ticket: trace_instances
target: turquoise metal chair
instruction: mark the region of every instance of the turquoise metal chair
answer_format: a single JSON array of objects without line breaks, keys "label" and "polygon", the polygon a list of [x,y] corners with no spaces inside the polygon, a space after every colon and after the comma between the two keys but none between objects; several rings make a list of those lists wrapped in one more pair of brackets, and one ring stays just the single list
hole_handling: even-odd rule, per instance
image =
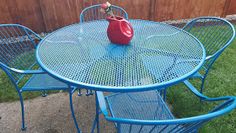
[{"label": "turquoise metal chair", "polygon": [[[100,4],[96,4],[98,5],[93,5],[86,8],[81,12],[80,17],[80,22],[84,22],[91,21],[95,20],[106,19],[107,15],[101,12],[100,9],[101,9]],[[112,5],[111,7],[114,14],[115,15],[121,16],[125,18],[126,19],[128,19],[128,13],[122,8],[118,6]]]},{"label": "turquoise metal chair", "polygon": [[102,92],[96,92],[97,103],[96,116],[92,130],[93,133],[97,125],[97,130],[99,133],[99,113],[102,113],[107,121],[114,123],[118,133],[180,133],[186,133],[197,132],[199,128],[209,121],[220,116],[225,114],[231,111],[236,108],[236,97],[230,96],[215,98],[210,98],[203,95],[195,89],[190,89],[196,96],[200,98],[206,103],[217,101],[221,101],[221,103],[214,107],[206,114],[182,118],[175,118],[168,106],[165,102],[160,95],[158,91],[153,90],[153,91],[140,92],[132,93],[118,93],[106,96],[104,96]]},{"label": "turquoise metal chair", "polygon": [[[206,51],[206,59],[204,64],[200,71],[195,74],[191,77],[189,78],[196,78],[201,80],[201,85],[199,89],[202,94],[204,89],[204,84],[206,80],[206,78],[214,63],[225,49],[231,44],[235,37],[235,29],[233,25],[228,21],[224,19],[216,17],[200,17],[192,20],[187,23],[184,27],[183,26],[182,27],[183,23],[179,23],[179,25],[177,22],[171,25],[178,27],[178,28],[183,27],[182,29],[190,33],[196,37],[204,46]],[[184,81],[184,83],[187,87],[194,87],[189,80]],[[161,93],[165,100],[166,94],[166,90],[164,90]],[[183,65],[185,65],[184,62]],[[185,66],[188,67],[190,66]]]},{"label": "turquoise metal chair", "polygon": [[[101,7],[99,6],[102,4],[96,4],[98,5],[93,5],[86,8],[81,12],[80,17],[80,21],[81,23],[84,22],[92,21],[97,20],[106,19],[107,15],[103,13],[100,11]],[[121,16],[125,18],[126,19],[128,19],[128,13],[122,8],[118,6],[112,5],[112,10],[115,16],[116,15]],[[93,95],[93,94],[92,90],[86,90],[86,96]],[[80,90],[79,88],[78,96],[82,96],[81,88]]]},{"label": "turquoise metal chair", "polygon": [[76,128],[79,129],[75,118],[72,101],[72,95],[76,88],[68,85],[52,77],[43,71],[37,63],[36,61],[35,52],[38,43],[42,38],[34,32],[28,28],[24,26],[16,24],[0,24],[0,68],[7,74],[15,88],[18,93],[20,99],[22,118],[22,125],[21,129],[24,130],[26,129],[25,122],[24,105],[23,100],[22,93],[28,91],[40,91],[44,92],[50,90],[64,90],[69,92],[70,107]]},{"label": "turquoise metal chair", "polygon": [[[204,87],[204,83],[208,74],[214,63],[225,49],[230,45],[233,40],[235,36],[235,31],[234,27],[231,23],[224,19],[215,17],[201,17],[192,20],[183,27],[183,31],[184,30],[190,33],[196,37],[204,46],[206,51],[206,55],[207,55],[204,66],[202,68],[199,72],[192,76],[192,78],[200,78],[201,80],[201,85],[200,92],[203,93]],[[187,87],[191,87],[192,86],[189,81],[184,82]]]}]

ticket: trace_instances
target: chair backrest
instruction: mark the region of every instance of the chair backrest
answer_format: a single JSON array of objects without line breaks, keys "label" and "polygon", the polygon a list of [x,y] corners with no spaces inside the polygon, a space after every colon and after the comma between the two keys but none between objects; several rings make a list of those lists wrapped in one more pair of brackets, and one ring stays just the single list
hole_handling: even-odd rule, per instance
[{"label": "chair backrest", "polygon": [[23,75],[22,74],[18,74],[11,70],[27,70],[32,68],[36,62],[35,57],[35,49],[37,44],[41,39],[38,35],[28,28],[21,25],[15,24],[1,24],[0,27],[0,67],[5,71],[7,71],[8,77],[10,73],[12,78],[17,82],[21,79]]},{"label": "chair backrest", "polygon": [[[122,112],[126,113],[130,116],[124,118],[114,117],[114,115],[110,116],[112,113],[107,110],[106,105],[105,99],[102,99],[103,95],[99,92],[97,92],[98,100],[100,108],[106,119],[109,121],[116,123],[116,126],[119,133],[161,133],[159,132],[168,133],[184,133],[197,132],[197,131],[202,125],[211,120],[218,117],[230,112],[231,111],[236,108],[236,97],[230,96],[215,98],[209,98],[199,93],[197,94],[201,95],[202,99],[205,103],[208,102],[212,104],[212,102],[217,103],[217,105],[212,108],[208,113],[196,116],[181,118],[171,118],[160,115],[159,117],[159,112],[154,113],[156,115],[154,116],[150,116],[152,113],[148,112],[139,114],[131,114],[128,109]],[[147,101],[150,102],[154,102],[158,104],[157,107],[160,112],[163,108],[156,102],[158,101]],[[134,102],[140,102],[135,99],[134,98]],[[121,114],[118,115],[122,116],[126,116],[125,114],[121,115]],[[221,103],[217,102],[219,101],[223,101]],[[128,118],[131,116],[132,116],[132,118]],[[163,109],[163,113],[165,112]],[[156,116],[157,114],[158,116],[157,118]],[[116,108],[119,109],[121,108]],[[161,111],[160,114],[162,113]]]},{"label": "chair backrest", "polygon": [[[90,6],[86,8],[81,12],[80,17],[80,22],[92,21],[95,20],[106,19],[107,15],[101,12],[100,10],[101,8],[99,3],[98,5],[96,5]],[[121,16],[125,18],[126,19],[128,19],[128,15],[126,11],[123,8],[113,5],[111,7],[114,14],[115,15]]]},{"label": "chair backrest", "polygon": [[223,51],[233,40],[235,36],[235,30],[233,25],[229,22],[227,20],[215,17],[201,17],[199,18],[193,19],[193,20],[186,24],[183,28],[185,30],[189,32],[199,39],[199,40],[204,46],[206,50],[206,53],[208,57],[216,57],[220,55]]}]

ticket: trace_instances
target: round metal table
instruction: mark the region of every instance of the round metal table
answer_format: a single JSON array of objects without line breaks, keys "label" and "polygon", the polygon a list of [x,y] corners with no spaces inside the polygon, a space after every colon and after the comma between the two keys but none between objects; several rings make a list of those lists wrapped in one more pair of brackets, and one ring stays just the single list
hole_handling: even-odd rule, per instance
[{"label": "round metal table", "polygon": [[203,64],[205,57],[205,50],[202,44],[192,35],[182,30],[166,24],[142,20],[129,20],[134,29],[134,36],[129,45],[119,45],[110,43],[107,36],[106,31],[109,23],[103,19],[99,21],[95,21],[71,25],[60,29],[50,34],[43,39],[38,46],[36,52],[37,61],[44,70],[54,77],[69,84],[74,85],[88,89],[101,91],[120,92],[142,91],[154,89],[160,89],[175,84],[184,80],[196,73]]}]

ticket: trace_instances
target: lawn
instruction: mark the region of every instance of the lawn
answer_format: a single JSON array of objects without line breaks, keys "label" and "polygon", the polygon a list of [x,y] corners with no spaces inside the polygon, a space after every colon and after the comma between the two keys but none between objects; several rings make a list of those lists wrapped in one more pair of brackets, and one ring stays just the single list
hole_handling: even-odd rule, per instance
[{"label": "lawn", "polygon": [[[205,85],[204,94],[210,97],[216,97],[223,96],[232,95],[236,96],[236,79],[235,81],[236,73],[236,54],[235,56],[236,48],[236,38],[231,45],[225,50],[215,63],[212,68],[209,74],[205,83]],[[169,88],[167,96],[169,103],[171,103],[174,108],[175,108],[174,112],[175,116],[183,117],[185,116],[189,116],[203,112],[202,108],[209,108],[208,105],[203,104],[189,91],[187,89],[183,84],[182,84]],[[204,126],[201,130],[201,132],[206,133],[223,133],[221,132],[230,133],[235,133],[236,131],[236,111],[233,111],[233,112],[229,114],[216,119],[210,122]],[[197,85],[199,81],[194,81],[195,85]]]},{"label": "lawn", "polygon": [[[204,94],[210,97],[214,97],[230,95],[236,95],[236,80],[233,78],[236,78],[236,57],[235,53],[236,49],[236,39],[225,51],[215,63],[213,67],[208,76],[205,86]],[[184,85],[180,84],[180,85],[175,86],[168,89],[168,93],[167,97],[169,102],[175,109],[174,114],[178,117],[190,116],[194,114],[198,114],[202,112],[202,108],[208,108],[208,106],[202,103],[189,91],[187,89]],[[214,120],[209,123],[202,128],[200,132],[209,133],[222,133],[220,132],[231,133],[229,132],[236,133],[236,110],[234,112]],[[16,90],[10,82],[6,75],[3,71],[0,71],[0,102],[9,102],[14,101],[19,99]],[[40,92],[28,92],[23,95],[25,99],[32,98],[42,95]]]}]

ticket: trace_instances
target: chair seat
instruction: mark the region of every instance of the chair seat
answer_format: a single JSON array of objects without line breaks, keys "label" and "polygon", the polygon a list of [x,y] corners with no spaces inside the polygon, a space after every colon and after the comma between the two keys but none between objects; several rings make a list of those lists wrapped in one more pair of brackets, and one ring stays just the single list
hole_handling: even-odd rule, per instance
[{"label": "chair seat", "polygon": [[22,91],[30,91],[47,90],[58,90],[67,89],[68,87],[68,85],[54,78],[47,74],[36,74],[32,76],[22,88]]},{"label": "chair seat", "polygon": [[[158,92],[156,90],[152,91],[133,93],[123,93],[115,94],[108,96],[106,96],[106,100],[109,106],[109,109],[112,117],[123,118],[131,119],[148,120],[161,120],[174,119],[174,117],[166,104],[162,99]],[[141,132],[150,132],[150,130],[153,130],[153,132],[158,132],[164,128],[165,126],[160,125],[155,127],[153,126],[143,126]],[[130,126],[122,123],[121,127],[121,131],[122,133],[129,132],[130,130]],[[130,132],[139,132],[142,126],[138,125],[133,125],[132,127],[132,131]],[[170,125],[169,127],[168,125],[169,130],[165,128],[165,131],[169,131],[177,127],[174,125]]]}]

